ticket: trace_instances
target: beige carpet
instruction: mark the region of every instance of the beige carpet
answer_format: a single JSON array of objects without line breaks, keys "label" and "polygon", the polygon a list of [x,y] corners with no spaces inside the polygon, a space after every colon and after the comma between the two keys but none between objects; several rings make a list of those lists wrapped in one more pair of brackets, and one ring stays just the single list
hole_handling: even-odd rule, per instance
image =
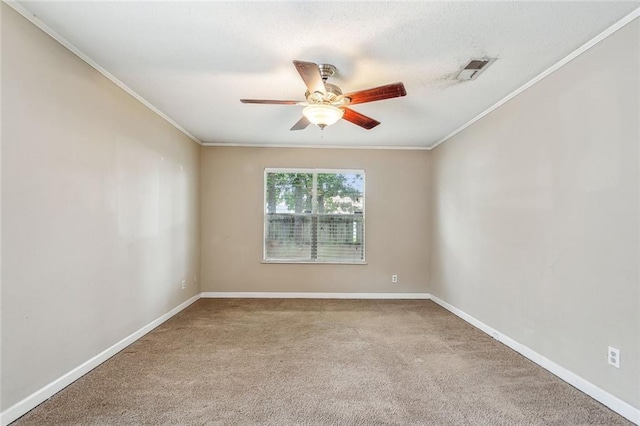
[{"label": "beige carpet", "polygon": [[430,301],[270,300],[220,300],[202,299],[17,421],[14,425],[148,425],[261,424],[284,425],[356,424],[503,425],[610,425],[631,424],[612,411]]}]

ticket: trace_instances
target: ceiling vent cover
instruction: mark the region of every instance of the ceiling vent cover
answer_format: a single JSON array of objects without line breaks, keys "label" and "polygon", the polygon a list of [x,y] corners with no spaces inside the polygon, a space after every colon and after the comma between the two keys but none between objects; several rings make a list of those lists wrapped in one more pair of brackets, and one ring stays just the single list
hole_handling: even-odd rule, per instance
[{"label": "ceiling vent cover", "polygon": [[469,80],[473,80],[477,78],[487,67],[497,59],[495,58],[487,58],[483,59],[471,59],[464,67],[457,76],[456,79],[465,81]]}]

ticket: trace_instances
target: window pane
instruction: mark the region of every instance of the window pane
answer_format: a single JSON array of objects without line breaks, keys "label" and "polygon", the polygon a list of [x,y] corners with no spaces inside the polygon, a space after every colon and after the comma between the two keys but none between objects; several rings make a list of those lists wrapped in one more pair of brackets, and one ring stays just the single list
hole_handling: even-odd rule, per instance
[{"label": "window pane", "polygon": [[310,173],[267,173],[266,204],[266,213],[311,213],[312,207],[312,197],[313,175]]},{"label": "window pane", "polygon": [[312,170],[300,172],[275,171],[271,172],[267,170],[266,177],[265,208],[265,260],[360,263],[364,261],[364,173],[346,171],[316,173]]},{"label": "window pane", "polygon": [[356,262],[364,260],[363,243],[364,232],[363,223],[363,214],[360,212],[352,214],[341,214],[319,215],[318,223],[317,259],[321,261],[331,261]]},{"label": "window pane", "polygon": [[307,261],[311,260],[311,228],[312,224],[311,215],[307,215],[284,213],[266,214],[266,221],[265,225],[266,229],[265,254],[267,259],[274,259]]},{"label": "window pane", "polygon": [[265,255],[267,259],[311,260],[311,221],[313,178],[312,173],[267,173],[265,228],[266,232]]},{"label": "window pane", "polygon": [[318,214],[352,214],[356,212],[362,212],[363,203],[364,180],[362,174],[350,173],[319,173],[317,179],[318,209]]},{"label": "window pane", "polygon": [[320,173],[317,178],[318,214],[317,261],[342,261],[346,262],[363,260],[363,204],[364,182],[363,175],[356,173]]}]

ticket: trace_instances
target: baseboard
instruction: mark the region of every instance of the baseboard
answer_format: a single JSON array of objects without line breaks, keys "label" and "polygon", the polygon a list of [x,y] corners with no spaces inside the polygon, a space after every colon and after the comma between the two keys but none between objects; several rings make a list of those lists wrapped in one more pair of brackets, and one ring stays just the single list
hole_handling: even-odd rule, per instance
[{"label": "baseboard", "polygon": [[187,307],[201,298],[291,298],[326,299],[430,299],[450,312],[499,341],[606,406],[636,424],[640,424],[640,410],[623,401],[561,366],[489,326],[439,298],[428,293],[320,293],[298,292],[203,292],[194,296],[89,360],[17,403],[0,414],[0,425],[6,426],[102,363]]},{"label": "baseboard", "polygon": [[294,298],[303,299],[430,299],[431,295],[428,293],[342,293],[308,292],[204,292],[200,294],[202,298],[275,298],[290,299]]},{"label": "baseboard", "polygon": [[200,298],[200,294],[197,294],[160,317],[146,325],[97,355],[60,377],[7,409],[0,414],[0,425],[5,426],[14,421],[49,398],[98,366],[158,326],[189,306]]},{"label": "baseboard", "polygon": [[489,335],[550,372],[632,422],[636,424],[640,424],[640,410],[614,396],[572,372],[545,357],[526,346],[503,334],[466,313],[435,296],[431,295],[431,300],[465,321]]}]

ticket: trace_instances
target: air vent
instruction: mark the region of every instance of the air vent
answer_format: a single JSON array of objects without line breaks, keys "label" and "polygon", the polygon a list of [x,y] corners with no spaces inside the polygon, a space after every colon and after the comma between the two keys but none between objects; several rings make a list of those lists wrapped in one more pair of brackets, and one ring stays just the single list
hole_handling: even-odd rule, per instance
[{"label": "air vent", "polygon": [[468,80],[473,80],[477,78],[488,66],[496,60],[495,58],[487,58],[483,59],[471,59],[465,66],[457,76],[456,79],[465,81]]}]

